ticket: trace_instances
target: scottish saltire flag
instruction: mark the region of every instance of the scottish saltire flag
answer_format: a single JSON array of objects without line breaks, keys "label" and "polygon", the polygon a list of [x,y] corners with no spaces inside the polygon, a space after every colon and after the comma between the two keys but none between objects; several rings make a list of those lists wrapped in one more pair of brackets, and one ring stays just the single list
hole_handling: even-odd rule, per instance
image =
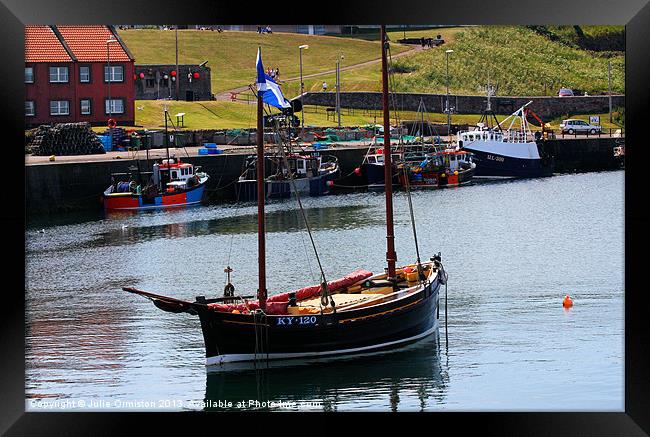
[{"label": "scottish saltire flag", "polygon": [[288,100],[283,95],[278,84],[268,75],[265,72],[261,58],[261,49],[258,48],[257,60],[256,64],[257,76],[256,82],[258,91],[262,96],[263,102],[275,107],[282,109],[283,108],[290,108],[291,106]]}]

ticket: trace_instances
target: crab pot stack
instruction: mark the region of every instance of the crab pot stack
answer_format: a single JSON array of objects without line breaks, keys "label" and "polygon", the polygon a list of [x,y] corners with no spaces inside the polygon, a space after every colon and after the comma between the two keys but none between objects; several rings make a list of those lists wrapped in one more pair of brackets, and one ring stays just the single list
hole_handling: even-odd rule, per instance
[{"label": "crab pot stack", "polygon": [[94,132],[93,132],[89,123],[81,122],[83,123],[67,123],[57,124],[52,127],[47,125],[43,125],[38,128],[30,145],[32,150],[33,155],[41,156],[56,155],[62,156],[69,155],[103,154],[105,151],[100,141]]},{"label": "crab pot stack", "polygon": [[[117,148],[118,146],[123,145],[124,141],[127,137],[126,131],[122,128],[113,128],[112,131],[112,146],[113,148]],[[104,133],[105,137],[111,135],[111,130],[106,130]]]}]

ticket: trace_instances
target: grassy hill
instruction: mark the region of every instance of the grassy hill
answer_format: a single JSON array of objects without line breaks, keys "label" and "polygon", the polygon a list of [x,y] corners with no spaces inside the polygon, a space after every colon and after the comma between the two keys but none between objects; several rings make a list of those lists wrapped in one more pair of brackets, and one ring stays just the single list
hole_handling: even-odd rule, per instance
[{"label": "grassy hill", "polygon": [[[590,51],[580,47],[581,42],[602,40],[615,41],[625,30],[619,26],[581,26],[579,31],[575,26],[473,26],[406,31],[406,37],[434,37],[439,33],[447,41],[443,46],[405,55],[392,61],[391,89],[398,92],[421,92],[444,93],[446,83],[445,50],[454,49],[449,59],[450,92],[461,94],[482,94],[489,70],[491,83],[499,83],[497,95],[555,95],[561,86],[593,94],[607,92],[607,62],[612,60],[612,90],[624,94],[624,51],[611,51],[606,42],[599,46],[606,51]],[[279,33],[265,36],[250,32],[214,32],[182,29],[179,33],[179,63],[197,63],[207,60],[212,69],[213,93],[244,86],[253,81],[255,56],[258,45],[262,46],[265,67],[280,67],[283,92],[290,98],[299,94],[299,80],[289,80],[299,76],[299,44],[309,44],[309,49],[303,52],[303,75],[333,71],[337,55],[343,54],[342,67],[379,59],[378,34],[365,34],[361,36],[316,36]],[[230,128],[255,126],[253,105],[227,102],[171,102],[170,113],[185,112],[187,128]],[[136,57],[136,63],[175,63],[174,32],[159,30],[122,30],[120,34]],[[341,91],[380,91],[381,63],[341,71]],[[137,101],[136,124],[153,128],[161,125],[162,102]],[[304,79],[306,91],[320,91],[322,82],[327,81],[330,90],[334,89],[335,73]],[[357,112],[353,115],[343,114],[343,123],[347,125],[362,125],[374,121],[374,116]],[[392,56],[413,48],[395,42],[405,36],[402,31],[389,32]],[[306,124],[332,126],[336,123],[323,114],[311,114],[305,113]],[[444,121],[444,115],[430,114],[430,121]],[[454,116],[454,122],[465,122],[458,116]],[[405,113],[402,118],[412,118],[413,114]]]},{"label": "grassy hill", "polygon": [[[303,51],[303,76],[335,69],[336,55],[343,55],[346,62],[357,64],[379,58],[380,54],[379,42],[327,36],[318,36],[288,33],[260,34],[253,32],[224,32],[192,30],[178,30],[179,64],[199,64],[208,59],[211,70],[212,92],[217,93],[253,83],[255,76],[255,63],[258,45],[262,47],[262,56],[265,67],[279,68],[283,80],[300,76],[299,53],[299,45],[309,44],[309,49]],[[158,64],[175,63],[175,32],[155,29],[119,30],[120,35],[134,55],[137,64]],[[400,52],[409,48],[401,46],[394,49]],[[298,87],[300,81],[295,81]]]},{"label": "grassy hill", "polygon": [[[393,75],[394,90],[398,92],[419,92],[444,93],[446,89],[446,49],[455,50],[449,57],[450,92],[462,94],[484,93],[481,87],[486,84],[489,70],[491,84],[498,83],[498,95],[544,95],[546,86],[546,95],[554,95],[563,86],[591,94],[602,94],[608,90],[607,66],[608,60],[612,60],[612,91],[618,93],[624,93],[624,52],[610,52],[600,53],[569,46],[560,41],[553,41],[531,29],[519,26],[479,26],[465,28],[455,33],[453,41],[440,47],[396,59],[393,65],[397,73]],[[378,65],[349,72],[342,73],[342,89],[350,91],[366,89],[378,91],[380,74]]]},{"label": "grassy hill", "polygon": [[625,51],[625,26],[582,26],[578,25],[570,26],[550,26],[540,25],[538,26],[527,26],[541,35],[545,36],[553,41],[558,41],[566,45],[576,48],[601,52],[608,51]]}]

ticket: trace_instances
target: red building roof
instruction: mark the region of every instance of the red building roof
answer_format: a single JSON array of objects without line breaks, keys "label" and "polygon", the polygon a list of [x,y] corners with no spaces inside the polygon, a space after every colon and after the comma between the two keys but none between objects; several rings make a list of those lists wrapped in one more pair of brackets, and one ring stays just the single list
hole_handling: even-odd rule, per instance
[{"label": "red building roof", "polygon": [[[105,25],[60,25],[56,27],[77,60],[81,62],[107,62],[107,45],[106,41],[110,39],[117,39],[113,32]],[[118,42],[110,44],[110,61],[127,62],[133,60],[118,40]]]},{"label": "red building roof", "polygon": [[72,58],[54,32],[51,27],[47,26],[29,25],[25,27],[25,62],[71,62]]}]

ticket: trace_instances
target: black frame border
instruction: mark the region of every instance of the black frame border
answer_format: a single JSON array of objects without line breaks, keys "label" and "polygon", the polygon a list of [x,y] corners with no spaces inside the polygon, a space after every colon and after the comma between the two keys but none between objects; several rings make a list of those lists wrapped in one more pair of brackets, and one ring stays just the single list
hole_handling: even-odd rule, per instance
[{"label": "black frame border", "polygon": [[[322,24],[430,23],[453,24],[626,24],[626,134],[632,147],[627,150],[625,182],[625,284],[625,413],[571,412],[491,413],[487,412],[437,413],[397,418],[402,422],[415,420],[429,426],[451,425],[455,432],[476,429],[482,434],[513,435],[646,435],[650,432],[649,333],[646,298],[641,279],[645,266],[648,237],[644,228],[650,221],[650,216],[643,204],[645,199],[643,172],[648,153],[642,132],[650,104],[650,60],[648,54],[650,35],[650,4],[645,0],[610,2],[606,0],[581,0],[569,2],[491,0],[487,5],[479,0],[463,0],[447,3],[426,3],[422,0],[403,0],[391,6],[382,6],[377,2],[366,0],[356,2],[317,4],[311,8],[303,4],[241,4],[219,0],[187,0],[182,3],[172,0],[145,1],[117,0],[108,2],[97,0],[66,0],[55,2],[44,0],[4,0],[0,5],[0,34],[6,59],[0,66],[3,84],[0,88],[0,98],[8,105],[3,114],[5,138],[4,150],[12,166],[11,180],[15,183],[25,179],[22,150],[24,122],[24,24],[169,23],[187,24],[194,23],[229,24],[262,21],[272,24],[315,22]],[[24,262],[19,255],[26,244],[20,233],[25,228],[25,199],[15,195],[11,207],[4,207],[0,218],[11,241],[5,266],[17,280],[13,286],[5,287],[0,313],[0,347],[4,357],[0,362],[2,414],[0,418],[0,431],[9,435],[64,434],[117,434],[132,429],[129,424],[145,423],[148,431],[171,429],[177,423],[187,432],[197,424],[209,424],[214,433],[228,429],[219,423],[231,422],[244,432],[265,432],[276,426],[258,413],[259,420],[240,422],[237,417],[215,416],[198,413],[25,413],[24,312],[24,295],[19,286],[25,282]],[[297,425],[305,418],[315,426],[313,414],[291,415],[290,425]],[[356,415],[352,417],[357,429],[365,429],[370,422]],[[373,426],[382,425],[391,415],[379,414],[372,417]],[[604,264],[608,254],[603,247]],[[346,420],[346,429],[350,430],[351,422]]]}]

